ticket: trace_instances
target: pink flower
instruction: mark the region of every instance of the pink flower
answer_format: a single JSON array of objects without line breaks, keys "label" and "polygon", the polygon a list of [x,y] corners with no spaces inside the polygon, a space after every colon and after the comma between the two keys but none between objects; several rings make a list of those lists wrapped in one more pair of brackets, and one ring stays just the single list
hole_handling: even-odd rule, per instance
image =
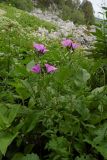
[{"label": "pink flower", "polygon": [[31,71],[35,73],[40,73],[41,71],[41,69],[40,64],[37,64],[33,67],[32,67]]},{"label": "pink flower", "polygon": [[48,51],[44,45],[42,44],[34,44],[34,48],[39,52],[44,54],[44,53]]},{"label": "pink flower", "polygon": [[71,47],[73,42],[71,41],[73,40],[67,39],[64,40],[60,43],[65,47]]},{"label": "pink flower", "polygon": [[72,49],[75,49],[79,47],[79,44],[75,43],[72,43]]},{"label": "pink flower", "polygon": [[57,69],[57,68],[51,65],[47,64],[45,64],[46,69],[47,73],[51,73],[56,71]]},{"label": "pink flower", "polygon": [[79,44],[75,43],[71,40],[70,39],[66,39],[62,41],[61,44],[65,47],[71,48],[73,50],[79,47]]}]

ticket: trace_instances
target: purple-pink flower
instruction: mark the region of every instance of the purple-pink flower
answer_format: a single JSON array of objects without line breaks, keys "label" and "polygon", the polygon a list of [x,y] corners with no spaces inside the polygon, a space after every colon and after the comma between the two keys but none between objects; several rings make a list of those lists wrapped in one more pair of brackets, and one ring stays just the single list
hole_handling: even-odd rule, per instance
[{"label": "purple-pink flower", "polygon": [[45,64],[46,69],[47,73],[51,73],[56,71],[57,69],[57,68],[51,65],[47,64]]},{"label": "purple-pink flower", "polygon": [[75,49],[79,47],[79,44],[75,43],[72,43],[72,49]]},{"label": "purple-pink flower", "polygon": [[[57,68],[49,64],[45,64],[46,70],[47,73],[51,73],[56,71],[57,69]],[[31,71],[35,73],[41,73],[41,68],[40,64],[36,64],[36,65],[32,67]]]},{"label": "purple-pink flower", "polygon": [[64,40],[60,43],[65,47],[71,47],[73,42],[71,41],[73,40],[67,39]]},{"label": "purple-pink flower", "polygon": [[34,44],[34,48],[39,52],[43,54],[48,51],[44,45],[42,44]]},{"label": "purple-pink flower", "polygon": [[41,69],[40,64],[36,64],[36,65],[32,67],[31,71],[35,73],[40,73],[41,71]]},{"label": "purple-pink flower", "polygon": [[75,49],[79,47],[79,44],[75,43],[70,39],[66,39],[62,41],[61,44],[65,47],[67,47],[74,50]]}]

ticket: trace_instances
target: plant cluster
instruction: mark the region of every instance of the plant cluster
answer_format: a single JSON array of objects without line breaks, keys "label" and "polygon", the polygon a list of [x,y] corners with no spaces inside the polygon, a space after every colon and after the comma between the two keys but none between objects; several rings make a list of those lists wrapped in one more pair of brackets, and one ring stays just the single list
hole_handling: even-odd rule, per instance
[{"label": "plant cluster", "polygon": [[97,21],[96,26],[96,31],[91,33],[96,37],[96,39],[90,50],[91,54],[92,53],[89,57],[92,57],[96,59],[97,60],[101,59],[100,60],[101,64],[102,62],[101,67],[98,68],[96,72],[93,76],[93,81],[96,81],[96,85],[94,82],[94,87],[99,86],[103,83],[105,86],[107,83],[107,7],[102,7],[102,8],[104,12],[100,14],[102,14],[104,18],[105,19],[99,20]]},{"label": "plant cluster", "polygon": [[6,159],[9,160],[92,160],[107,160],[107,86],[105,74],[107,70],[105,72],[102,68],[106,63],[107,59],[99,59],[89,58],[84,55],[81,47],[70,39],[65,39],[61,41],[50,41],[44,40],[44,41],[32,38],[29,34],[23,34],[23,26],[28,27],[26,23],[19,21],[20,25],[10,23],[10,18],[4,17],[7,18],[1,21],[12,25],[1,27],[0,34],[1,34],[0,63],[0,138],[0,160]]},{"label": "plant cluster", "polygon": [[96,40],[94,44],[94,48],[91,50],[94,54],[94,58],[95,57],[99,58],[97,57],[103,57],[103,58],[107,57],[107,7],[102,7],[102,8],[104,11],[104,13],[102,13],[104,17],[104,19],[99,20],[96,24],[96,32],[91,33],[96,37]]}]

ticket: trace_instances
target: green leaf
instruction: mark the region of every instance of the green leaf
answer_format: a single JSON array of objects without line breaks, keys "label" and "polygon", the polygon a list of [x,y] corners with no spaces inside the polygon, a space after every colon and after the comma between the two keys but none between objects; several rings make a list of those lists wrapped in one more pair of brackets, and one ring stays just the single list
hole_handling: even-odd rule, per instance
[{"label": "green leaf", "polygon": [[93,95],[97,95],[103,92],[105,88],[105,86],[101,87],[99,87],[94,89],[92,92]]},{"label": "green leaf", "polygon": [[90,79],[90,75],[87,71],[86,69],[82,69],[82,74],[81,72],[83,80],[84,82],[88,82],[86,81]]},{"label": "green leaf", "polygon": [[35,65],[35,61],[33,60],[29,62],[26,67],[27,71],[31,71],[32,67]]},{"label": "green leaf", "polygon": [[22,83],[28,92],[32,95],[34,95],[34,91],[30,84],[27,80],[21,80]]},{"label": "green leaf", "polygon": [[17,82],[17,84],[15,84],[16,90],[16,91],[20,97],[20,98],[24,100],[28,98],[29,98],[30,95],[27,88],[26,88],[22,82],[23,81]]},{"label": "green leaf", "polygon": [[60,83],[62,83],[68,79],[71,73],[70,74],[70,69],[67,65],[66,67],[61,68],[60,72],[57,72],[55,75],[56,80]]},{"label": "green leaf", "polygon": [[34,129],[37,124],[41,118],[41,112],[39,113],[35,113],[35,112],[31,114],[30,113],[28,117],[26,117],[23,129],[25,133],[26,132],[29,132]]},{"label": "green leaf", "polygon": [[16,153],[11,160],[21,160],[23,158],[23,154],[21,153]]},{"label": "green leaf", "polygon": [[30,108],[35,106],[35,102],[36,103],[34,98],[32,97],[31,97],[28,104],[28,108],[29,106]]},{"label": "green leaf", "polygon": [[105,142],[101,144],[100,145],[95,147],[96,148],[98,152],[100,152],[102,156],[106,159],[107,159],[107,142]]},{"label": "green leaf", "polygon": [[38,155],[31,153],[33,154],[28,154],[21,159],[22,160],[40,160],[38,156]]},{"label": "green leaf", "polygon": [[9,132],[11,133],[7,132],[1,132],[0,135],[0,150],[3,155],[5,155],[7,148],[18,134],[18,132]]},{"label": "green leaf", "polygon": [[66,138],[62,137],[52,137],[52,138],[49,142],[46,147],[50,150],[52,150],[56,152],[56,156],[57,154],[62,156],[64,157],[67,157],[69,153],[67,149],[68,149],[68,142]]},{"label": "green leaf", "polygon": [[93,147],[98,151],[96,152],[100,152],[101,155],[104,156],[105,159],[107,159],[107,126],[106,122],[99,127],[98,128],[98,129],[93,132],[96,136],[93,140],[89,140],[87,136],[87,139],[85,139],[85,143],[86,142],[92,145],[92,147]]},{"label": "green leaf", "polygon": [[12,105],[6,104],[2,104],[1,102],[0,107],[0,130],[8,128],[14,120],[17,115],[18,114],[20,110],[20,106],[19,105],[15,105],[11,104]]},{"label": "green leaf", "polygon": [[80,68],[78,72],[74,75],[74,81],[77,86],[80,86],[86,84],[86,83],[90,78],[90,73],[88,73],[86,69]]}]

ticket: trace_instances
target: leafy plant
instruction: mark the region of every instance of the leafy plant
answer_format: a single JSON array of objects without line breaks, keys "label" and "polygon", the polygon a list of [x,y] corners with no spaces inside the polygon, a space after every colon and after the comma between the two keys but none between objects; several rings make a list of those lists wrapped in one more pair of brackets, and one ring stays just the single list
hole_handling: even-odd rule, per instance
[{"label": "leafy plant", "polygon": [[97,25],[96,23],[96,32],[93,33],[93,34],[96,38],[96,42],[94,44],[92,51],[94,57],[107,57],[107,8],[105,7],[103,7],[104,11],[105,19],[101,20],[100,19]]},{"label": "leafy plant", "polygon": [[10,4],[16,7],[17,8],[28,11],[31,11],[33,8],[33,4],[31,0],[14,0],[16,1],[12,0],[1,0],[0,2],[4,2],[8,4]]},{"label": "leafy plant", "polygon": [[[104,62],[102,59],[96,60],[93,57],[89,58],[85,56],[80,48],[73,49],[70,47],[64,48],[59,40],[55,41],[49,41],[45,40],[42,42],[38,40],[38,44],[40,42],[44,44],[44,49],[49,49],[44,54],[44,50],[38,49],[36,47],[36,53],[32,46],[35,39],[26,32],[23,33],[24,26],[31,25],[32,27],[32,20],[26,25],[24,20],[22,23],[19,18],[20,25],[12,21],[12,13],[10,18],[5,17],[2,24],[0,23],[1,28],[6,27],[10,24],[8,31],[0,32],[1,36],[0,63],[0,137],[0,159],[15,160],[37,160],[41,159],[45,160],[68,160],[72,159],[77,160],[90,160],[107,159],[106,146],[107,137],[107,127],[106,123],[107,119],[107,87],[104,76],[99,76],[99,82],[98,79],[98,72]],[[55,72],[47,73],[44,64],[54,65],[58,68]],[[40,64],[41,68],[41,72],[32,72],[32,67],[37,64]],[[18,32],[19,38],[16,37]],[[41,51],[43,55],[39,55]],[[18,43],[20,39],[21,43]],[[39,54],[36,54],[37,50]],[[30,18],[35,18],[31,16]]]}]

